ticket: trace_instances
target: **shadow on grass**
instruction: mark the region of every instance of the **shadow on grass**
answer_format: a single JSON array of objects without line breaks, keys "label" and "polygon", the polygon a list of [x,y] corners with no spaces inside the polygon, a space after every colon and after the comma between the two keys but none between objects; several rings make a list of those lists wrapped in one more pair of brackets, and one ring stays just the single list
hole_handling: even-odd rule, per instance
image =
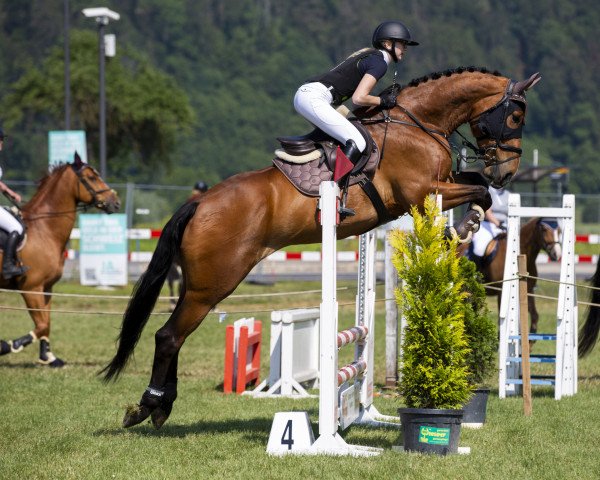
[{"label": "shadow on grass", "polygon": [[[253,417],[255,418],[218,421],[200,421],[190,425],[166,424],[158,431],[149,423],[129,429],[119,428],[113,428],[99,429],[91,434],[95,437],[123,437],[128,436],[164,438],[185,438],[189,436],[203,435],[220,435],[241,434],[244,439],[253,442],[267,443],[272,425],[272,418]],[[390,448],[397,443],[397,438],[394,434],[394,439],[390,441],[389,434],[390,430],[397,431],[400,436],[400,430],[396,428],[384,428],[352,427],[341,434],[348,443],[385,448]],[[312,424],[314,437],[318,438],[318,425]],[[316,418],[318,411],[310,409],[309,416]]]}]

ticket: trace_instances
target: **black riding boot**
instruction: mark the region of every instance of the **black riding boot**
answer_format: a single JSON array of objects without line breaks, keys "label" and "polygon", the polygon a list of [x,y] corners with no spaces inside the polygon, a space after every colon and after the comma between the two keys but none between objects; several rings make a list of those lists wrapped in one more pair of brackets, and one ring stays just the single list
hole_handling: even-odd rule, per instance
[{"label": "black riding boot", "polygon": [[[341,203],[339,210],[342,220],[348,216],[354,216],[355,214],[354,210],[347,208],[346,204],[351,171],[348,171],[347,173],[340,177],[337,181],[342,191],[342,196]],[[342,150],[342,152],[354,166],[356,165],[362,156],[362,152],[358,148],[355,142],[351,139],[347,141],[345,146]]]},{"label": "black riding boot", "polygon": [[13,277],[23,275],[28,269],[27,267],[19,266],[17,261],[16,252],[20,236],[17,231],[12,231],[9,235],[4,248],[4,253],[2,271],[2,275],[5,279],[9,279]]},{"label": "black riding boot", "polygon": [[346,142],[346,144],[342,151],[351,162],[355,166],[362,155],[362,152],[358,148],[355,142],[351,139]]}]

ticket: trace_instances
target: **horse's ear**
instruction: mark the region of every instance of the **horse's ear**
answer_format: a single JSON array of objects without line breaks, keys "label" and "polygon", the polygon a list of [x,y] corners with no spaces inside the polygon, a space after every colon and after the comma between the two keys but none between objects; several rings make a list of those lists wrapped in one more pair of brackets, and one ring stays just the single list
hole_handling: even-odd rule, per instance
[{"label": "horse's ear", "polygon": [[83,164],[83,162],[80,156],[76,150],[74,153],[74,159],[73,163],[76,168],[80,168]]},{"label": "horse's ear", "polygon": [[535,72],[529,79],[522,81],[517,82],[513,90],[514,93],[520,94],[531,88],[541,80],[541,75],[539,72]]}]

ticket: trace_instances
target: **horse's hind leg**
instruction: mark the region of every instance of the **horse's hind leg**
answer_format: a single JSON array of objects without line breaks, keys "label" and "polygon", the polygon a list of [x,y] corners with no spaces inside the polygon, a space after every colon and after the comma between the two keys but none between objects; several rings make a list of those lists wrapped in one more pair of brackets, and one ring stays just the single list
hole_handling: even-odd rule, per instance
[{"label": "horse's hind leg", "polygon": [[24,348],[34,342],[38,338],[35,336],[35,332],[32,331],[27,334],[23,336],[16,339],[7,341],[0,339],[0,356],[5,355],[11,353],[17,353],[21,352]]},{"label": "horse's hind leg", "polygon": [[167,378],[163,389],[164,393],[159,406],[151,412],[151,419],[155,428],[159,429],[169,417],[172,410],[173,404],[177,397],[177,374],[179,349],[172,359],[167,375]]},{"label": "horse's hind leg", "polygon": [[151,415],[154,426],[159,429],[167,419],[171,412],[173,403],[177,395],[177,365],[179,351],[188,335],[196,329],[210,310],[211,306],[203,304],[194,300],[191,295],[184,294],[184,299],[179,304],[165,325],[158,330],[155,335],[155,353],[150,383],[143,395],[138,405],[134,408],[128,408],[123,419],[123,426],[127,428],[139,424]]}]

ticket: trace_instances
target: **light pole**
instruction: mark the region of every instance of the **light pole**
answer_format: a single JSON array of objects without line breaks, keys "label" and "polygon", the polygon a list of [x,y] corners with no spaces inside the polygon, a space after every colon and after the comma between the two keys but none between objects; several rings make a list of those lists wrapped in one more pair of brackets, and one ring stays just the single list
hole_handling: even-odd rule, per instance
[{"label": "light pole", "polygon": [[64,0],[64,74],[65,100],[65,104],[64,108],[65,112],[65,125],[64,129],[68,131],[71,127],[70,104],[71,103],[70,96],[70,57],[69,34],[70,25],[69,18],[69,0]]},{"label": "light pole", "polygon": [[99,41],[99,89],[100,93],[99,118],[99,126],[100,144],[99,148],[100,162],[100,175],[106,179],[106,112],[105,89],[105,34],[104,29],[111,19],[116,21],[120,18],[119,14],[105,7],[98,8],[87,8],[82,11],[85,16],[89,18],[95,18],[98,25]]}]

